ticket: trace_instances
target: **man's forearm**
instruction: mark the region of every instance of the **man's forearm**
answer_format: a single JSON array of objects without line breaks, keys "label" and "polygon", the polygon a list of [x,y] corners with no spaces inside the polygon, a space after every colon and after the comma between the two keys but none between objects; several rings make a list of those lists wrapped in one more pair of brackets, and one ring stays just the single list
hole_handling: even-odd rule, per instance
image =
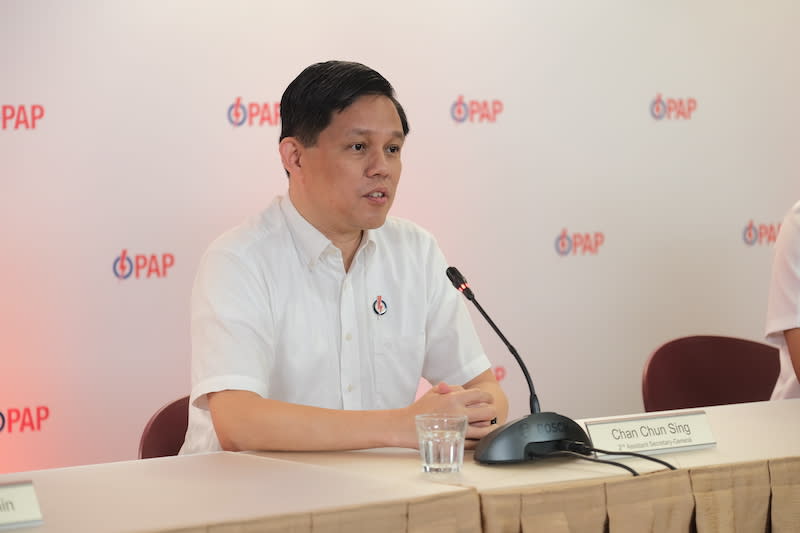
[{"label": "man's forearm", "polygon": [[[294,451],[345,450],[384,447],[418,447],[414,415],[426,413],[467,413],[474,419],[490,420],[493,410],[477,406],[493,403],[488,391],[476,388],[444,394],[429,392],[408,407],[395,409],[353,411],[314,407],[261,398],[251,391],[229,390],[208,394],[208,403],[217,436],[223,449],[232,451],[251,450]],[[506,406],[504,394],[501,405]]]},{"label": "man's forearm", "polygon": [[414,435],[414,427],[403,427],[411,417],[404,416],[400,410],[350,411],[312,407],[263,398],[249,391],[223,391],[209,395],[209,406],[217,435],[223,448],[231,451],[254,450],[289,451],[344,450],[409,445],[409,434]]}]

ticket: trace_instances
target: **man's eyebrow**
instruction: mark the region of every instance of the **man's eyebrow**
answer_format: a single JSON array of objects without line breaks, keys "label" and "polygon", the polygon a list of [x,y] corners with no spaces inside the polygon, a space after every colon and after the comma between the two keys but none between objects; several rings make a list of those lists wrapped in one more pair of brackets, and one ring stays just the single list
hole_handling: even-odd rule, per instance
[{"label": "man's eyebrow", "polygon": [[[355,135],[369,135],[375,132],[373,130],[362,128],[354,128],[350,130],[349,129],[348,134]],[[399,130],[391,131],[391,136],[394,138],[399,138],[400,140],[404,140],[405,136],[403,132]]]}]

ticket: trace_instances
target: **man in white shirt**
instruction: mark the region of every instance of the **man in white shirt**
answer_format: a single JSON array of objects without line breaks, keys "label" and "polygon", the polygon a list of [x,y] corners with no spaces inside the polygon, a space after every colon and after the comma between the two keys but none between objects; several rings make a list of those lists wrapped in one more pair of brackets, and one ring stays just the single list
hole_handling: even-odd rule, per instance
[{"label": "man in white shirt", "polygon": [[[475,332],[464,303],[445,275],[447,264],[433,237],[413,223],[387,216],[395,196],[401,169],[401,149],[409,130],[406,116],[388,81],[372,69],[357,63],[330,61],[309,66],[287,87],[281,102],[282,128],[279,152],[289,179],[288,196],[278,197],[264,212],[215,240],[202,259],[192,295],[192,385],[189,427],[181,453],[227,450],[338,450],[388,446],[417,447],[414,415],[432,412],[465,413],[470,421],[468,447],[506,419],[508,405]],[[420,376],[436,384],[428,393],[414,400]]]},{"label": "man in white shirt", "polygon": [[769,298],[766,328],[767,340],[779,346],[781,369],[771,399],[795,398],[800,397],[800,383],[797,378],[800,374],[800,201],[793,206],[782,223],[776,244]]}]

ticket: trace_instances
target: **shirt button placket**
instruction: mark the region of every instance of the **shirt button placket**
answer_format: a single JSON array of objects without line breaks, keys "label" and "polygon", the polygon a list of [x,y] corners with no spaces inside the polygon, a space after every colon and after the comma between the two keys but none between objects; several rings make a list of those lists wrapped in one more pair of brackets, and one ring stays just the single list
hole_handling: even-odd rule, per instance
[{"label": "shirt button placket", "polygon": [[348,277],[343,280],[340,314],[341,318],[341,336],[342,340],[341,355],[341,379],[340,384],[342,392],[344,409],[361,409],[360,395],[357,390],[357,385],[360,381],[360,364],[358,354],[358,342],[354,337],[355,325],[355,306],[353,290]]}]

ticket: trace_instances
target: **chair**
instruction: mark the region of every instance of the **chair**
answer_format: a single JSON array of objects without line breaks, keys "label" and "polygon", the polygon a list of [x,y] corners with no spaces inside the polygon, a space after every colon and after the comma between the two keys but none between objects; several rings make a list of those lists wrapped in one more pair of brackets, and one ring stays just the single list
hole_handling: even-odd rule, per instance
[{"label": "chair", "polygon": [[177,455],[184,441],[188,425],[189,395],[169,403],[160,408],[150,419],[144,429],[139,444],[139,458],[143,459]]},{"label": "chair", "polygon": [[768,345],[744,339],[720,336],[688,336],[673,340],[661,346],[652,353],[644,367],[642,377],[642,393],[645,412],[769,400],[778,377],[780,366],[778,349]]}]

